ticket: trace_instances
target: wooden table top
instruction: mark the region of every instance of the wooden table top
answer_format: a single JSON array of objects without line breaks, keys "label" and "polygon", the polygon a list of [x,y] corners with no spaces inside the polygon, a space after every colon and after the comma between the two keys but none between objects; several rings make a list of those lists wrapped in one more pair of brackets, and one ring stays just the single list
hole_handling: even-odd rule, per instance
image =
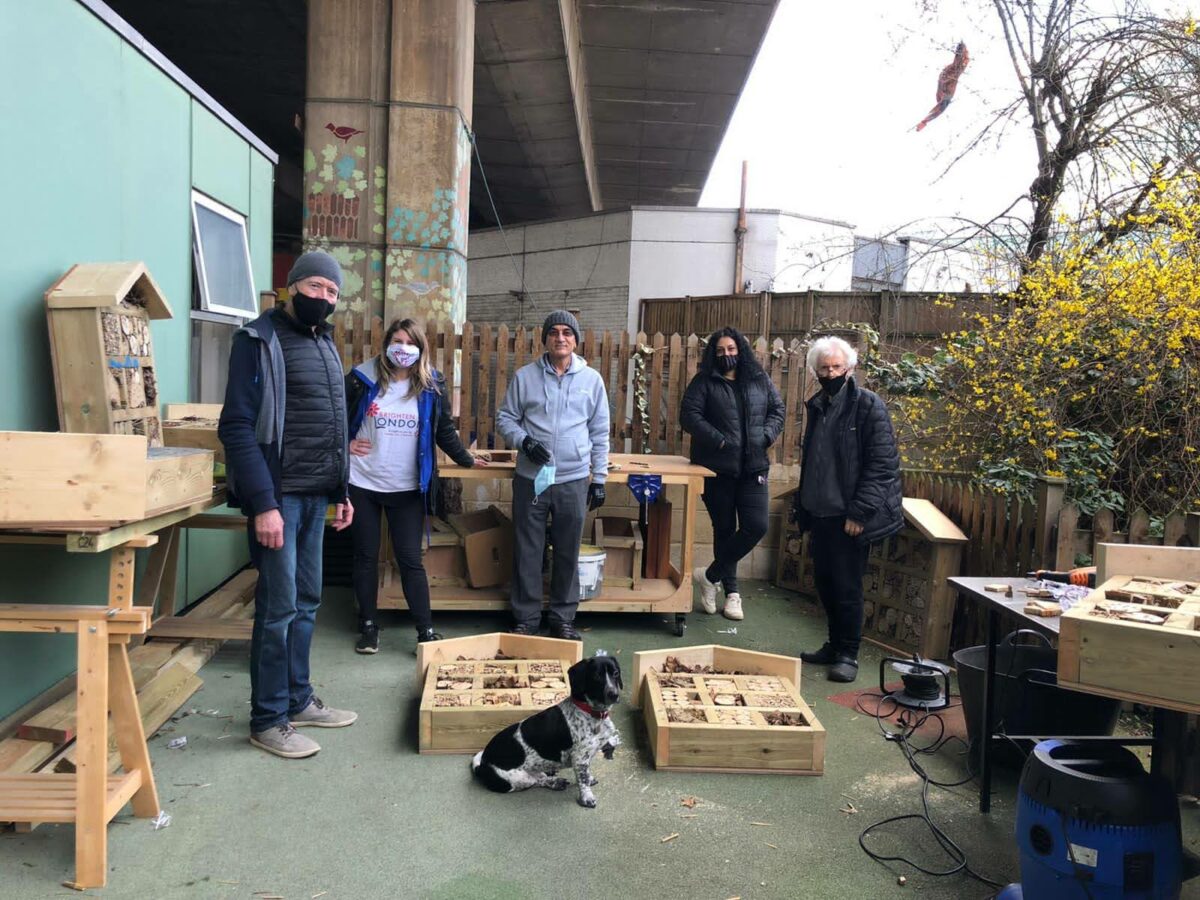
[{"label": "wooden table top", "polygon": [[[686,457],[669,455],[609,453],[608,483],[626,483],[630,475],[660,475],[667,483],[679,483],[690,478],[714,476],[713,472],[705,467],[692,464]],[[467,469],[450,462],[443,464],[439,471],[440,477],[470,480],[482,480],[513,477],[515,470],[515,460],[493,459],[486,467]],[[503,452],[507,455],[512,451],[490,451],[498,454]]]}]

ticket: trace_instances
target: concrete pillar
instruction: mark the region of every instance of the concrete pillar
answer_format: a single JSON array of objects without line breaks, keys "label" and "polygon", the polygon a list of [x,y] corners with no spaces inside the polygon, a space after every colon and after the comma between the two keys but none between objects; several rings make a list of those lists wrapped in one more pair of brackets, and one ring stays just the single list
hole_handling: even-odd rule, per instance
[{"label": "concrete pillar", "polygon": [[304,246],[324,248],[337,256],[347,273],[342,295],[349,311],[383,315],[385,322],[407,314],[431,323],[449,319],[460,325],[465,317],[467,224],[471,151],[468,135],[472,97],[475,0],[309,0],[308,77],[305,128],[305,179]]}]

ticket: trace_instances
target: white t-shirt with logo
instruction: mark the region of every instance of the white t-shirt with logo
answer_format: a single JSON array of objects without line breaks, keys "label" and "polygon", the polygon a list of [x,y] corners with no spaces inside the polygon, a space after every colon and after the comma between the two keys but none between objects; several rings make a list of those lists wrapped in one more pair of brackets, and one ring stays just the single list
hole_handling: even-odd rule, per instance
[{"label": "white t-shirt with logo", "polygon": [[356,486],[382,492],[411,491],[419,488],[418,454],[419,426],[418,394],[408,398],[409,384],[407,379],[392,381],[385,394],[378,395],[368,408],[356,438],[370,440],[372,444],[370,455],[363,457],[350,455],[350,483]]}]

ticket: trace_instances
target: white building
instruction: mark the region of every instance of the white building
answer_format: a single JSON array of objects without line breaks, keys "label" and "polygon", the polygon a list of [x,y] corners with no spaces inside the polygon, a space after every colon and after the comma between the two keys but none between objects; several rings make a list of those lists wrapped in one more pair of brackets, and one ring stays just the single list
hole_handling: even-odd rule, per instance
[{"label": "white building", "polygon": [[[585,329],[637,331],[641,299],[717,295],[733,293],[737,210],[684,207],[636,206],[574,218],[476,231],[470,234],[467,315],[469,321],[539,326],[548,312],[559,307],[579,311]],[[852,224],[777,210],[748,210],[743,263],[743,292],[759,292],[880,290],[946,292],[1002,290],[1012,285],[1012,276],[989,255],[956,241],[940,244],[914,237],[891,239],[855,237]]]},{"label": "white building", "polygon": [[[728,294],[733,288],[737,210],[637,206],[583,217],[472,232],[470,236],[467,317],[471,322],[503,322],[513,325],[539,326],[547,312],[556,308],[581,310],[584,328],[636,331],[641,299]],[[854,238],[851,224],[774,210],[748,210],[743,265],[743,286],[747,291],[849,290],[852,277]]]}]

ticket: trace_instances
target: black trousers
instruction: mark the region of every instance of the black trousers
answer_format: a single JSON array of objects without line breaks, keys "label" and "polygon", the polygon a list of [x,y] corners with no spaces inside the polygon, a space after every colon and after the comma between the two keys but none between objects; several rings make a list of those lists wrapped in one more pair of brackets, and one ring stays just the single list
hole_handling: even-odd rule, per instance
[{"label": "black trousers", "polygon": [[737,564],[751,552],[767,532],[769,495],[766,473],[742,477],[720,476],[706,478],[703,498],[713,526],[714,538],[714,561],[706,571],[706,577],[711,583],[721,583],[727,595],[738,591]]},{"label": "black trousers", "polygon": [[424,496],[419,490],[385,493],[350,485],[349,496],[355,510],[351,526],[354,549],[353,558],[353,586],[358,608],[359,626],[376,621],[379,577],[378,556],[381,539],[381,514],[386,514],[394,555],[406,601],[418,632],[432,628],[429,587],[422,557],[422,541],[425,534]]},{"label": "black trousers", "polygon": [[862,583],[870,547],[845,534],[845,517],[815,517],[811,518],[810,549],[817,592],[827,617],[829,642],[836,653],[857,659],[863,628],[863,592]]}]

